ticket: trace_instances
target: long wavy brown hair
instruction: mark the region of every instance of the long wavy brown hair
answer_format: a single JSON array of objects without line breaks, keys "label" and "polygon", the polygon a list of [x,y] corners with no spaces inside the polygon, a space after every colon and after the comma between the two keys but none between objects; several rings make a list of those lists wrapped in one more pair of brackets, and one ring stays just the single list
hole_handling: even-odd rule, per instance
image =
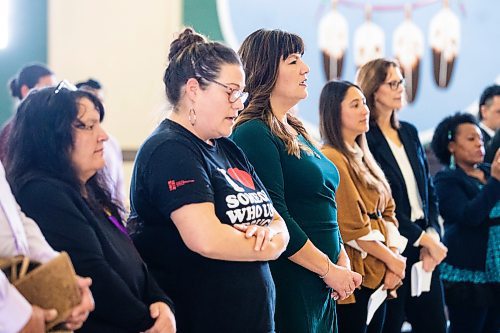
[{"label": "long wavy brown hair", "polygon": [[[271,94],[277,82],[279,65],[281,60],[285,60],[289,55],[297,53],[302,55],[304,51],[304,44],[302,38],[295,34],[279,30],[269,30],[261,29],[254,32],[245,39],[238,52],[242,61],[246,76],[246,90],[250,93],[246,108],[238,116],[234,128],[249,120],[258,119],[262,121],[270,128],[271,132],[283,141],[289,154],[300,158],[301,150],[311,154],[313,152],[309,147],[301,143],[297,139],[275,115],[272,111],[270,100]],[[312,144],[315,144],[300,120],[291,114],[287,112],[287,123],[296,131]]]}]

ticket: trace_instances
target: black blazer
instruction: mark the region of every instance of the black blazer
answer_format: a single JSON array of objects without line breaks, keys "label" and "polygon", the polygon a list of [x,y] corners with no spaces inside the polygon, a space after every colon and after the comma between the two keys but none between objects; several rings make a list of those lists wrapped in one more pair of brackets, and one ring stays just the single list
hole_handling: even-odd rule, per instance
[{"label": "black blazer", "polygon": [[489,214],[500,198],[500,181],[490,177],[488,164],[480,166],[489,179],[486,184],[480,190],[478,181],[468,175],[458,167],[452,171],[448,168],[438,172],[435,177],[436,189],[440,204],[439,209],[444,221],[445,232],[444,241],[449,250],[445,261],[454,266],[471,270],[479,270],[484,271],[486,259],[489,228],[500,223],[500,218],[490,218]]},{"label": "black blazer", "polygon": [[366,136],[368,141],[370,151],[383,170],[391,187],[392,193],[396,206],[396,217],[399,223],[399,230],[402,235],[408,239],[410,247],[420,237],[422,233],[427,227],[431,226],[439,233],[437,198],[435,192],[433,183],[430,174],[425,152],[420,142],[416,128],[411,124],[404,122],[400,122],[400,127],[398,130],[399,137],[404,147],[416,179],[419,193],[422,200],[424,215],[424,219],[414,222],[411,221],[411,208],[405,182],[401,171],[386,139],[380,129],[376,124],[370,124],[370,129]]},{"label": "black blazer", "polygon": [[494,136],[488,143],[487,145],[485,142],[485,156],[484,161],[485,163],[489,163],[491,164],[495,155],[497,151],[500,147],[500,130],[497,130]]},{"label": "black blazer", "polygon": [[24,212],[36,221],[47,240],[54,249],[67,251],[72,260],[77,274],[91,277],[93,281],[91,289],[96,305],[95,309],[78,332],[103,332],[124,333],[144,331],[148,329],[154,324],[154,320],[150,317],[149,304],[159,301],[172,304],[155,282],[131,241],[114,226],[104,215],[98,216],[90,208],[82,197],[80,193],[64,182],[49,176],[34,176],[25,182],[20,182],[16,197]]}]

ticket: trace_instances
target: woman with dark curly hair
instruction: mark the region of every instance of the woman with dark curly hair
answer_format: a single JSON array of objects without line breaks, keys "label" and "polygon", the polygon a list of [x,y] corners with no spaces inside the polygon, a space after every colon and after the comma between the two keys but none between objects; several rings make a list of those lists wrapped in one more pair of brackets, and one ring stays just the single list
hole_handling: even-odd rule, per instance
[{"label": "woman with dark curly hair", "polygon": [[483,164],[484,150],[481,132],[474,117],[470,114],[458,113],[444,119],[436,128],[432,141],[432,148],[439,161],[446,167],[435,176],[440,213],[444,220],[445,233],[444,241],[449,250],[447,257],[441,266],[441,276],[445,289],[446,303],[448,307],[450,323],[450,333],[464,333],[497,332],[500,328],[500,309],[498,301],[500,295],[500,151],[497,152],[491,165]]}]

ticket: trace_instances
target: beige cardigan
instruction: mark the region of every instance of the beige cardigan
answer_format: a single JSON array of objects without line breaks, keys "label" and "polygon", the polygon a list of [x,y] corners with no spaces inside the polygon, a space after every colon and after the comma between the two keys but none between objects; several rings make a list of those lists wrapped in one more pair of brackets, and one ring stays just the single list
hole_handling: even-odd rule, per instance
[{"label": "beige cardigan", "polygon": [[[362,286],[372,289],[379,287],[382,283],[386,272],[386,267],[383,262],[369,254],[363,259],[359,251],[347,245],[347,242],[357,239],[368,234],[373,230],[379,230],[387,240],[386,230],[384,221],[394,223],[397,227],[397,221],[395,217],[395,203],[391,196],[385,204],[385,209],[382,213],[382,217],[377,219],[371,219],[368,215],[376,212],[380,196],[376,190],[367,188],[360,180],[349,165],[346,157],[336,149],[330,146],[323,146],[322,153],[335,164],[339,171],[340,175],[340,182],[336,192],[336,199],[338,214],[338,221],[342,238],[344,242],[346,251],[351,262],[351,267],[353,271],[357,272],[363,276]],[[355,303],[354,294],[339,304]]]}]

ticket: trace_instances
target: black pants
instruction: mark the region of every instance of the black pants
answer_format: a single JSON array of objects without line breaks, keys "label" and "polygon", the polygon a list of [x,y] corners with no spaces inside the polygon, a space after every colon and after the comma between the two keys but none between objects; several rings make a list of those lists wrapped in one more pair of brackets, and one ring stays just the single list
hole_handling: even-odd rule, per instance
[{"label": "black pants", "polygon": [[409,244],[402,255],[407,257],[407,265],[403,285],[397,291],[398,297],[387,301],[387,310],[383,333],[400,333],[403,322],[406,320],[412,325],[412,333],[446,333],[446,320],[444,312],[444,298],[443,287],[439,275],[439,270],[437,266],[432,275],[431,288],[429,292],[424,292],[418,297],[411,297],[411,268],[414,263],[419,261],[419,249]]},{"label": "black pants", "polygon": [[382,330],[386,311],[385,309],[387,301],[385,301],[376,311],[369,325],[366,325],[368,301],[371,295],[375,290],[363,287],[360,290],[356,289],[354,293],[357,302],[353,304],[337,304],[338,332],[341,333],[380,333]]},{"label": "black pants", "polygon": [[450,321],[450,328],[449,333],[500,333],[500,306],[492,307],[475,307],[464,304],[462,305],[452,305],[448,306]]},{"label": "black pants", "polygon": [[500,333],[500,283],[492,283],[448,282],[444,282],[446,305],[447,303],[450,323],[450,333]]}]

